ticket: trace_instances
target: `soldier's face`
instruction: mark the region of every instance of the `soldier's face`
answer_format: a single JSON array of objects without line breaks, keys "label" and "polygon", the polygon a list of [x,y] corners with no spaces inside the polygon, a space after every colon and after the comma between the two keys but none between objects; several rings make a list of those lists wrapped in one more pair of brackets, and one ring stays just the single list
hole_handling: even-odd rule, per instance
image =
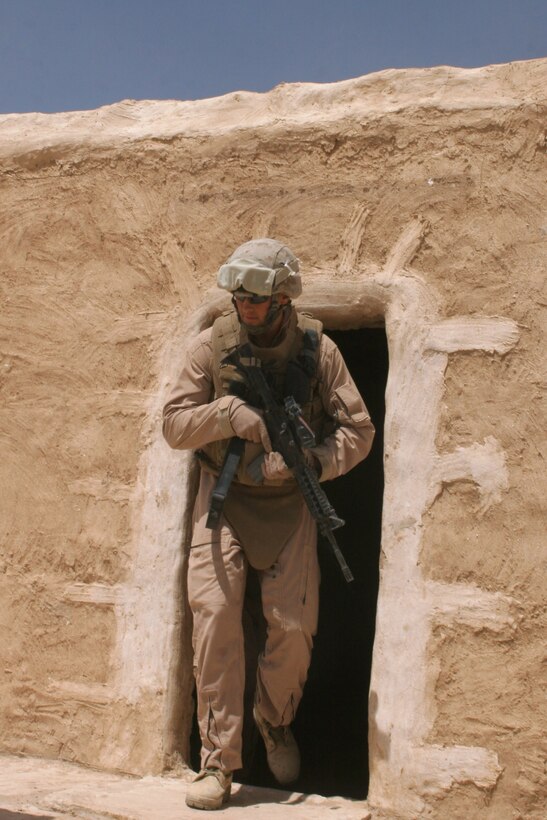
[{"label": "soldier's face", "polygon": [[264,324],[273,299],[269,298],[264,302],[257,304],[252,304],[249,298],[245,298],[242,300],[236,299],[236,307],[240,318],[244,324],[252,326],[260,326]]}]

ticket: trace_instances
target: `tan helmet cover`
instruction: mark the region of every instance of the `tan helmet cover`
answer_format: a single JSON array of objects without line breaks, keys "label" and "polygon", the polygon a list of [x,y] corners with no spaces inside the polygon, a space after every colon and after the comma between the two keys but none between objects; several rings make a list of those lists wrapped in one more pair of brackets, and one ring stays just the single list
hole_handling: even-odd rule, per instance
[{"label": "tan helmet cover", "polygon": [[283,293],[292,299],[298,297],[302,291],[301,277],[299,273],[299,261],[287,246],[274,239],[264,238],[247,242],[237,248],[224,265],[220,267],[217,277],[217,283],[220,288],[233,292],[241,288],[250,293],[267,296]]}]

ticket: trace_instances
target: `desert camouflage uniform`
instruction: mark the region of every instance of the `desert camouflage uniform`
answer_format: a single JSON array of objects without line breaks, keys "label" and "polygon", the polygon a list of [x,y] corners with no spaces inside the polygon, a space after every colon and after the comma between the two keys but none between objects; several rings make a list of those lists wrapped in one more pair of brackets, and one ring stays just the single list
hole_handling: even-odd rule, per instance
[{"label": "desert camouflage uniform", "polygon": [[[188,594],[193,617],[194,668],[198,698],[198,719],[202,743],[202,767],[231,771],[241,767],[244,679],[244,651],[242,614],[248,563],[257,568],[267,629],[266,645],[258,663],[256,697],[260,712],[273,726],[289,725],[294,718],[306,680],[318,615],[319,572],[316,548],[316,526],[293,479],[284,482],[276,481],[253,487],[235,477],[219,527],[213,531],[205,527],[215,476],[204,464],[194,511],[193,531],[188,570]],[[368,412],[336,345],[322,334],[317,354],[316,390],[326,417],[333,421],[330,434],[312,450],[321,465],[321,482],[348,472],[370,452],[374,431]],[[164,409],[164,436],[172,448],[198,450],[233,435],[227,422],[234,395],[214,395],[212,328],[203,331],[191,345],[181,374]],[[283,359],[285,350],[282,342],[278,349],[253,347],[254,355],[267,360]]]}]

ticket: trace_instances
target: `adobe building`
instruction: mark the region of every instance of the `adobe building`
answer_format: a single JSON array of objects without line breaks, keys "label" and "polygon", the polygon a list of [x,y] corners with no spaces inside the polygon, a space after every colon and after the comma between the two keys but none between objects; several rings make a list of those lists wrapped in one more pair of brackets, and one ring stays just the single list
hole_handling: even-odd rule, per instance
[{"label": "adobe building", "polygon": [[[329,85],[282,85],[265,94],[241,92],[195,102],[126,101],[94,111],[0,116],[1,311],[0,322],[1,752],[78,762],[96,768],[140,775],[182,771],[196,762],[189,614],[185,602],[185,569],[196,469],[192,454],[171,451],[161,436],[161,408],[191,339],[225,308],[228,297],[215,288],[215,271],[237,245],[251,237],[272,236],[285,241],[301,259],[305,292],[297,304],[320,318],[341,347],[380,431],[371,458],[347,477],[324,487],[347,526],[336,534],[357,580],[349,589],[327,551],[321,549],[323,598],[314,664],[295,730],[305,758],[299,791],[349,797],[388,817],[485,818],[544,817],[542,680],[545,517],[545,416],[540,413],[545,359],[546,167],[547,59],[474,69],[392,70]],[[259,785],[269,783],[251,737],[245,778]]]}]

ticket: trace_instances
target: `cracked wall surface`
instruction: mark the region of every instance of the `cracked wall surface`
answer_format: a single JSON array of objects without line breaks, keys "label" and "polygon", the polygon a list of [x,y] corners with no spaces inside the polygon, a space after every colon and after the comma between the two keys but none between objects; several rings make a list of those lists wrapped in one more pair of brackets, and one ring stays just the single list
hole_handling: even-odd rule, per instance
[{"label": "cracked wall surface", "polygon": [[242,93],[193,103],[128,101],[93,112],[0,116],[0,281],[3,308],[0,317],[0,558],[2,663],[0,745],[3,751],[71,760],[134,773],[157,773],[187,755],[191,675],[188,619],[183,596],[188,515],[186,506],[195,478],[189,456],[169,451],[159,430],[160,408],[189,342],[225,305],[213,286],[215,270],[237,244],[252,236],[273,235],[289,243],[301,259],[305,287],[301,302],[334,329],[386,324],[390,361],[385,424],[385,487],[380,589],[370,697],[370,803],[405,817],[541,817],[543,812],[541,678],[545,550],[544,416],[542,412],[546,241],[545,178],[547,60],[468,70],[445,68],[385,72],[334,85],[284,85],[265,95]]}]

